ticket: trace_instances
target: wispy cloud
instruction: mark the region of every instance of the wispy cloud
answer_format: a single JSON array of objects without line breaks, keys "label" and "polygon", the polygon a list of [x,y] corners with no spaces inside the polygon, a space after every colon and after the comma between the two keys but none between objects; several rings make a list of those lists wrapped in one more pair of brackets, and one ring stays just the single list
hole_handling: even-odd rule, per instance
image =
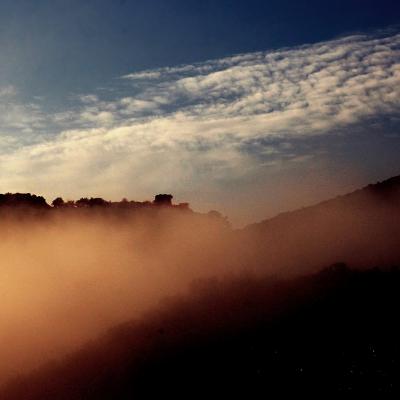
[{"label": "wispy cloud", "polygon": [[[125,195],[127,190],[143,195],[159,190],[195,190],[205,185],[216,185],[241,179],[250,179],[259,169],[285,163],[309,162],[313,154],[298,154],[291,144],[292,140],[345,131],[351,126],[399,112],[400,103],[400,33],[384,36],[354,36],[317,44],[269,52],[250,53],[191,65],[130,73],[108,85],[109,90],[79,95],[72,106],[58,113],[48,115],[36,104],[22,104],[12,100],[15,95],[11,89],[0,88],[0,125],[3,135],[12,138],[14,149],[1,156],[0,184],[10,190],[60,191],[73,195],[78,191],[117,196]],[[45,131],[54,133],[27,143],[20,139],[11,128],[40,135]]]},{"label": "wispy cloud", "polygon": [[2,136],[8,133],[8,134],[20,132],[27,133],[33,132],[34,128],[39,128],[43,125],[44,119],[40,105],[33,102],[28,102],[21,101],[18,97],[18,90],[13,86],[7,86],[3,87],[0,87],[0,127]]}]

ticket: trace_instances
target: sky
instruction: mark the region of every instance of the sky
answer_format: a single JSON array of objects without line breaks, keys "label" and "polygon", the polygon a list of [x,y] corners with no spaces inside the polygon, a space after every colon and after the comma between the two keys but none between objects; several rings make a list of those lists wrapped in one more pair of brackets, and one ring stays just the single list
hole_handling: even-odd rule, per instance
[{"label": "sky", "polygon": [[218,209],[238,226],[266,218],[280,212],[308,205],[400,173],[400,2],[387,0],[277,1],[108,0],[40,0],[34,1],[0,0],[0,192],[30,192],[44,195],[49,202],[59,194],[67,200],[93,195],[115,200],[125,197],[137,200],[151,199],[156,193],[173,193],[177,202],[189,201],[195,210]]}]

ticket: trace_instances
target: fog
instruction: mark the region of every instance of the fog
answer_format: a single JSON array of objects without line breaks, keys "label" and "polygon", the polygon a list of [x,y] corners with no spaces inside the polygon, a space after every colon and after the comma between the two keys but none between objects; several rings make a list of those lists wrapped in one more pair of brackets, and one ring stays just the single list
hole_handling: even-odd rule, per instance
[{"label": "fog", "polygon": [[207,218],[199,218],[185,213],[164,211],[152,216],[133,216],[128,213],[121,217],[93,213],[81,216],[60,213],[40,219],[36,218],[2,223],[0,249],[2,260],[0,271],[1,302],[0,307],[0,378],[2,382],[15,373],[21,373],[77,348],[115,324],[138,316],[146,310],[158,304],[161,299],[183,292],[192,280],[212,275],[221,275],[234,272],[224,249],[228,246],[229,236],[227,228]]},{"label": "fog", "polygon": [[215,278],[222,282],[243,276],[262,277],[282,276],[289,277],[314,272],[335,262],[344,261],[357,268],[398,265],[400,260],[400,223],[398,196],[377,196],[368,192],[357,193],[313,207],[282,215],[261,224],[238,231],[233,230],[220,218],[164,207],[140,212],[104,210],[48,210],[41,215],[25,216],[19,212],[7,218],[2,215],[0,226],[0,250],[2,258],[0,270],[0,384],[18,374],[24,374],[52,360],[56,360],[94,340],[119,323],[140,318],[150,310],[156,310],[169,297],[178,295],[189,296],[193,281]]}]

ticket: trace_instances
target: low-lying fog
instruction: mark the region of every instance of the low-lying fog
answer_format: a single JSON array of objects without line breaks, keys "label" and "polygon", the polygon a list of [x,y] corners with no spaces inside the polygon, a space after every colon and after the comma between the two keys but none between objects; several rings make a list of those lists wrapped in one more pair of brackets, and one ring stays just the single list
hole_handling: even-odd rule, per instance
[{"label": "low-lying fog", "polygon": [[224,228],[205,219],[165,212],[156,217],[130,218],[117,218],[94,215],[82,217],[62,216],[46,217],[44,221],[36,220],[2,223],[0,249],[2,260],[0,270],[0,291],[1,295],[0,312],[0,381],[5,381],[11,374],[23,372],[43,362],[60,356],[102,333],[105,329],[125,320],[139,316],[143,311],[155,305],[164,297],[183,292],[193,279],[230,272],[229,253],[224,250],[228,240],[222,240]]},{"label": "low-lying fog", "polygon": [[353,204],[333,205],[278,218],[263,226],[241,231],[233,231],[218,219],[175,210],[165,210],[139,215],[127,212],[120,215],[92,211],[87,213],[49,212],[42,217],[1,219],[0,250],[1,254],[0,275],[0,384],[14,375],[27,372],[45,362],[56,359],[98,337],[109,328],[121,322],[136,318],[169,296],[186,293],[193,280],[211,277],[224,278],[242,274],[261,274],[265,275],[307,273],[339,261],[347,261],[353,266],[388,265],[400,260],[398,241],[400,234],[400,221],[397,203],[383,208],[375,203],[361,205],[357,201]]}]

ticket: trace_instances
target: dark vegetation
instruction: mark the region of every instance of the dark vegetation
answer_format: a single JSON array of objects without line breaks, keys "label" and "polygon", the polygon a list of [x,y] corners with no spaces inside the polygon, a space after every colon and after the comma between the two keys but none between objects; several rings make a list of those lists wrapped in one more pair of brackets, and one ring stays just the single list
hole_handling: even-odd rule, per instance
[{"label": "dark vegetation", "polygon": [[1,395],[2,399],[42,400],[47,399],[143,399],[161,397],[183,398],[240,396],[250,398],[271,395],[317,393],[321,395],[400,393],[400,330],[397,322],[400,296],[400,274],[399,269],[358,271],[348,269],[344,264],[338,264],[315,274],[291,280],[256,279],[249,276],[227,282],[215,280],[194,283],[189,297],[170,299],[157,310],[141,319],[119,326],[97,341],[59,363],[53,363],[27,377],[14,380]]},{"label": "dark vegetation", "polygon": [[76,201],[72,200],[65,201],[60,197],[55,198],[52,202],[50,208],[43,196],[38,196],[28,193],[7,193],[5,194],[0,194],[0,208],[17,209],[25,208],[42,209],[61,209],[66,208],[70,209],[83,208],[122,208],[137,209],[152,208],[162,206],[181,209],[184,210],[190,210],[188,203],[181,203],[177,205],[172,204],[173,195],[168,194],[157,194],[153,202],[147,201],[140,202],[136,201],[129,201],[125,198],[118,202],[107,201],[102,198],[92,198],[83,197]]},{"label": "dark vegetation", "polygon": [[[239,231],[227,230],[222,233],[229,236],[222,251],[222,257],[206,258],[208,263],[219,262],[245,266],[241,275],[194,281],[186,296],[165,298],[157,308],[141,317],[120,325],[68,357],[13,380],[0,391],[0,400],[17,400],[146,399],[159,397],[186,398],[232,398],[265,398],[286,395],[318,394],[322,396],[350,394],[380,396],[400,393],[400,331],[398,320],[400,301],[400,243],[400,176],[312,207],[284,214]],[[172,197],[163,194],[157,196],[153,203],[121,202],[113,203],[98,199],[82,199],[68,204],[59,199],[54,200],[52,207],[43,205],[47,213],[83,210],[179,210],[192,213],[187,204],[172,206]],[[209,218],[224,222],[220,214],[211,212]]]},{"label": "dark vegetation", "polygon": [[45,209],[50,208],[46,201],[42,196],[38,196],[27,193],[7,193],[5,194],[0,194],[0,207],[5,208],[5,207],[24,208],[28,208],[28,207],[36,209],[40,208]]},{"label": "dark vegetation", "polygon": [[102,217],[115,219],[150,218],[157,218],[160,214],[164,215],[178,213],[184,213],[191,216],[194,221],[201,219],[205,219],[221,225],[226,228],[230,228],[230,224],[227,218],[217,211],[212,210],[205,214],[196,212],[191,209],[189,203],[183,202],[176,204],[172,202],[173,196],[170,194],[160,194],[156,195],[153,201],[142,201],[128,200],[125,198],[120,201],[109,201],[99,197],[83,197],[77,200],[65,200],[60,197],[56,197],[49,205],[43,196],[39,196],[29,193],[7,193],[5,194],[0,194],[0,222],[6,220],[23,220],[40,218],[40,220],[44,221],[49,218],[56,216],[63,218],[82,217],[90,219],[94,216],[97,218]]},{"label": "dark vegetation", "polygon": [[60,197],[56,197],[49,205],[43,196],[39,196],[29,193],[7,193],[5,194],[0,194],[0,218],[23,219],[33,217],[37,217],[44,218],[62,214],[67,217],[72,216],[85,216],[90,218],[94,211],[97,216],[121,217],[148,216],[157,216],[157,212],[184,212],[191,215],[195,218],[201,218],[205,217],[226,227],[230,226],[229,220],[216,210],[212,210],[205,214],[194,212],[190,207],[189,203],[183,202],[176,204],[172,202],[173,196],[170,194],[161,194],[155,195],[154,201],[142,201],[128,200],[125,198],[120,201],[108,201],[99,197],[83,197],[77,200],[65,200]]}]

